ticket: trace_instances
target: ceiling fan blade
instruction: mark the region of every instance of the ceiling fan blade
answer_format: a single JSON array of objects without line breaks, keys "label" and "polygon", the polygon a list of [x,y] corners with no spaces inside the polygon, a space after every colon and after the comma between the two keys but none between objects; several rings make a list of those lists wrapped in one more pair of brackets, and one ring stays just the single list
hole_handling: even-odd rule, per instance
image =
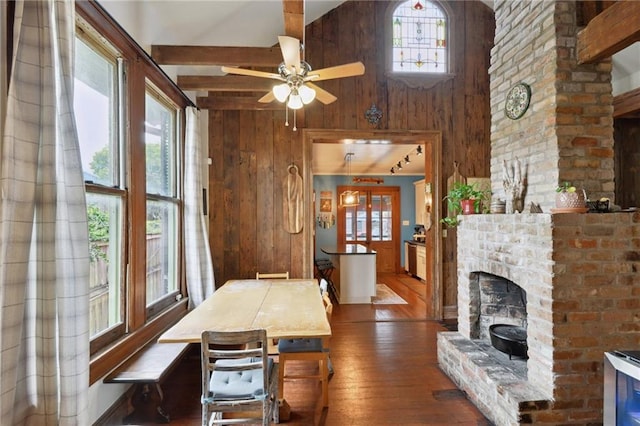
[{"label": "ceiling fan blade", "polygon": [[352,63],[310,71],[304,80],[317,81],[362,75],[365,73],[365,68],[361,61]]},{"label": "ceiling fan blade", "polygon": [[275,99],[275,97],[272,91],[269,91],[262,97],[258,100],[258,102],[263,103],[270,103],[274,101]]},{"label": "ceiling fan blade", "polygon": [[329,104],[337,100],[337,99],[334,95],[314,84],[309,82],[303,83],[316,91],[316,99],[317,99],[324,104]]},{"label": "ceiling fan blade", "polygon": [[296,74],[300,74],[300,41],[295,38],[287,36],[279,36],[278,38],[284,61],[284,62],[288,70],[295,69]]},{"label": "ceiling fan blade", "polygon": [[275,79],[279,80],[284,81],[282,77],[279,74],[260,71],[246,69],[242,68],[222,66],[221,68],[223,72],[230,74],[242,75],[259,77]]}]

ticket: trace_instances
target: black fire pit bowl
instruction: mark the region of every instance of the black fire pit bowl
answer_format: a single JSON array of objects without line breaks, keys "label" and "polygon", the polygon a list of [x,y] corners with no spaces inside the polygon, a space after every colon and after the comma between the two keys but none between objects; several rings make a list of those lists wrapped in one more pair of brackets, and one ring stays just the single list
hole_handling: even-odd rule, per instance
[{"label": "black fire pit bowl", "polygon": [[527,337],[526,329],[523,327],[505,324],[492,324],[489,328],[491,342],[494,348],[509,355],[509,360],[513,356],[528,358],[527,353],[528,348],[526,343]]}]

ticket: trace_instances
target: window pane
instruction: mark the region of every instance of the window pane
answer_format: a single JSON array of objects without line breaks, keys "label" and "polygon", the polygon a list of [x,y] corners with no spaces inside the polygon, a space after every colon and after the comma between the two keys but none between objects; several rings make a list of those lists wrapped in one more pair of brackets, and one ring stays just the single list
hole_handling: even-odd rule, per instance
[{"label": "window pane", "polygon": [[147,265],[146,284],[147,306],[151,305],[166,295],[178,290],[177,267],[177,251],[178,247],[177,232],[177,205],[172,202],[147,200]]},{"label": "window pane", "polygon": [[122,199],[116,196],[87,193],[87,206],[90,248],[90,334],[92,338],[111,327],[123,321],[123,307],[121,270],[122,234]]},{"label": "window pane", "polygon": [[117,63],[115,59],[106,57],[95,50],[80,39],[76,39],[74,106],[78,136],[80,143],[82,164],[85,181],[112,187],[118,185],[119,181],[118,160],[117,107]]},{"label": "window pane", "polygon": [[175,154],[176,122],[176,109],[163,103],[147,92],[145,105],[146,111],[145,135],[146,157],[146,183],[147,193],[172,197],[176,195],[175,170],[177,159]]},{"label": "window pane", "polygon": [[419,0],[409,0],[396,8],[392,18],[393,37],[392,60],[392,68],[394,72],[431,73],[447,73],[447,23],[446,16],[439,7],[429,1]]}]

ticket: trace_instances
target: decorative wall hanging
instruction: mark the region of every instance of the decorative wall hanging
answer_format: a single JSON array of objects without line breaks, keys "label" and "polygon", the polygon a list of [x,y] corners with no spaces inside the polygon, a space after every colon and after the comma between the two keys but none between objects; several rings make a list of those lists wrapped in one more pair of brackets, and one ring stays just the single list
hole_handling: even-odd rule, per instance
[{"label": "decorative wall hanging", "polygon": [[304,206],[303,182],[298,172],[298,168],[293,164],[288,166],[287,171],[287,176],[284,180],[282,185],[283,195],[283,224],[286,231],[290,233],[298,233],[302,231],[304,218]]},{"label": "decorative wall hanging", "polygon": [[523,195],[525,190],[525,179],[523,176],[521,169],[521,163],[517,157],[511,165],[507,165],[506,160],[503,160],[503,184],[506,200],[505,209],[505,213],[509,214],[517,212],[522,213],[524,206],[524,199]]},{"label": "decorative wall hanging", "polygon": [[380,121],[383,115],[382,111],[381,110],[377,108],[375,104],[371,104],[373,105],[366,111],[365,112],[365,117],[369,123],[378,126],[380,125]]},{"label": "decorative wall hanging", "polygon": [[335,216],[333,213],[333,191],[320,191],[320,206],[318,218],[318,226],[325,229],[330,228],[335,224]]},{"label": "decorative wall hanging", "polygon": [[531,91],[530,87],[521,81],[510,89],[506,96],[505,109],[505,115],[512,120],[516,120],[522,117],[528,108],[530,103]]},{"label": "decorative wall hanging", "polygon": [[371,183],[380,184],[384,183],[384,179],[383,178],[363,177],[354,177],[353,180],[354,183]]}]

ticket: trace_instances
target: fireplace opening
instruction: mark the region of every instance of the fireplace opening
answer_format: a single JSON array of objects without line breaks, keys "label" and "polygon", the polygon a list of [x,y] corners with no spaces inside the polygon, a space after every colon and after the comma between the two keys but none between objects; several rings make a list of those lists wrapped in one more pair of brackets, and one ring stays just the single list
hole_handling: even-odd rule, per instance
[{"label": "fireplace opening", "polygon": [[526,357],[527,324],[526,291],[521,287],[508,279],[488,273],[478,272],[476,275],[477,279],[479,296],[477,300],[479,305],[477,308],[478,320],[475,327],[478,331],[478,338],[490,340],[494,347],[511,356]]}]

